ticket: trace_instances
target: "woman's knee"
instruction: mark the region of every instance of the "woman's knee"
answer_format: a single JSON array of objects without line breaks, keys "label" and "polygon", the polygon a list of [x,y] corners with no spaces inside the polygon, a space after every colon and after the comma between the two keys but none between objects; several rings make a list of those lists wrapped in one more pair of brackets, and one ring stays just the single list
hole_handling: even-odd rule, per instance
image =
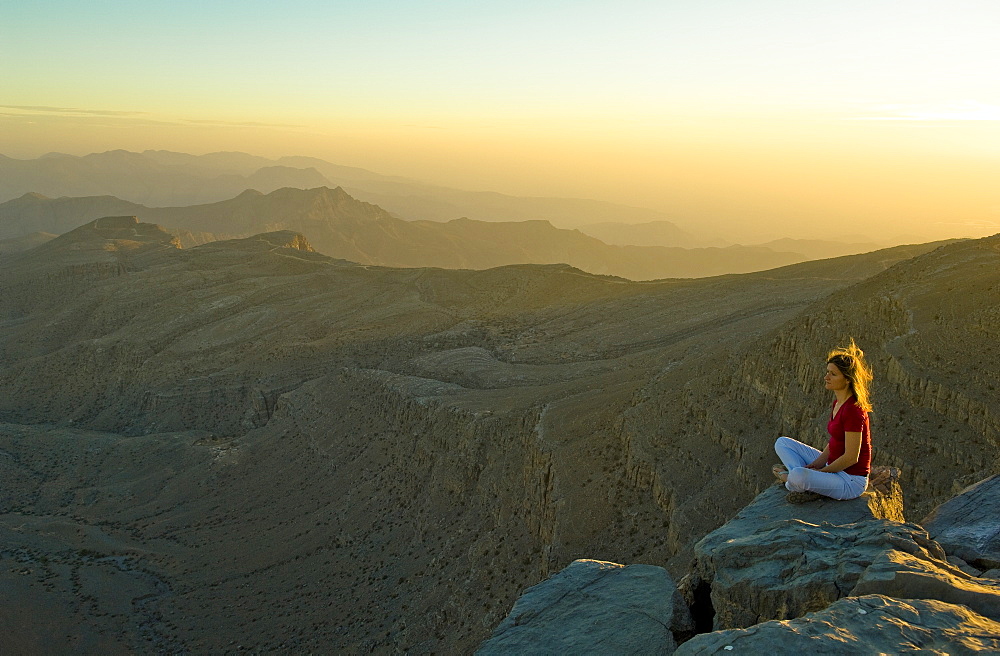
[{"label": "woman's knee", "polygon": [[777,438],[774,444],[774,447],[777,452],[779,446],[788,446],[789,443],[794,442],[791,438],[783,436]]}]

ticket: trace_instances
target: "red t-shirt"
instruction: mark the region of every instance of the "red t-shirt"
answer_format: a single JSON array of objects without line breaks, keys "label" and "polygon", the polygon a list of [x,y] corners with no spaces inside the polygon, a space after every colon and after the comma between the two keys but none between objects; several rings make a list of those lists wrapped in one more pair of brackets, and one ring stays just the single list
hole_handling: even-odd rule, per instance
[{"label": "red t-shirt", "polygon": [[847,474],[865,476],[869,475],[871,456],[870,429],[868,415],[856,402],[856,398],[852,396],[840,408],[834,416],[832,412],[832,408],[836,406],[836,399],[831,408],[831,418],[827,426],[830,437],[828,445],[830,454],[828,464],[833,462],[845,453],[845,432],[860,432],[862,436],[860,453],[858,462],[844,470]]}]

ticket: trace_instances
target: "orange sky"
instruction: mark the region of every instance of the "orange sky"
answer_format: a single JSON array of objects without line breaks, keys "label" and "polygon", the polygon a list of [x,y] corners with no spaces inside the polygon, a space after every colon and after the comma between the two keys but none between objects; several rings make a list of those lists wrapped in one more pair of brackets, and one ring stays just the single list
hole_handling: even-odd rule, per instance
[{"label": "orange sky", "polygon": [[1000,233],[1000,186],[994,182],[1000,161],[1000,88],[995,85],[1000,7],[993,2],[849,1],[833,5],[788,0],[600,3],[595,2],[419,3],[382,0],[370,3],[199,3],[93,4],[43,1],[6,9],[0,39],[6,79],[0,93],[0,154],[31,158],[52,150],[76,154],[113,149],[238,150],[272,156],[302,154],[445,185],[526,195],[582,196],[651,207],[688,221],[699,220],[743,233],[812,237],[849,233],[876,239],[925,238]]}]

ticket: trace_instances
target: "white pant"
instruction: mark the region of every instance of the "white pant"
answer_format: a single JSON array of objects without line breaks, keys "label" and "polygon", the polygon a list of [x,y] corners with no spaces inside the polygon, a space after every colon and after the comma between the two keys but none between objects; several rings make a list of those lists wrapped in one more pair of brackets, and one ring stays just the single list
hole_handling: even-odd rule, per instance
[{"label": "white pant", "polygon": [[779,437],[775,444],[775,452],[788,470],[786,489],[796,492],[810,491],[836,499],[842,500],[855,498],[863,494],[867,486],[867,477],[847,474],[846,472],[822,472],[804,467],[817,459],[821,453],[819,450],[788,437]]}]

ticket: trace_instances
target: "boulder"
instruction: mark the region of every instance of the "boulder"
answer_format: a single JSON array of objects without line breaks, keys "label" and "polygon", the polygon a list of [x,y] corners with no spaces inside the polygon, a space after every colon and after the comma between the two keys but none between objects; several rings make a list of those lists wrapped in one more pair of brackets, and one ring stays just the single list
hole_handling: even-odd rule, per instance
[{"label": "boulder", "polygon": [[648,565],[624,565],[594,560],[576,560],[551,578],[528,589],[515,603],[511,612],[480,647],[476,654],[548,654],[563,653],[586,654],[670,654],[676,647],[675,633],[684,638],[694,629],[688,610],[667,571],[660,567]]},{"label": "boulder", "polygon": [[977,613],[996,621],[1000,621],[1000,582],[972,576],[938,558],[929,557],[927,552],[913,551],[909,552],[897,549],[885,551],[877,557],[859,578],[850,595],[857,596],[876,593],[900,599],[932,599],[966,606]]},{"label": "boulder", "polygon": [[825,498],[799,504],[789,503],[786,499],[788,492],[782,485],[774,485],[762,492],[730,521],[704,537],[696,546],[696,554],[709,553],[716,547],[734,538],[745,536],[764,525],[781,520],[799,520],[815,524],[821,522],[836,525],[850,524],[869,519],[885,519],[904,522],[902,495],[899,485],[893,481],[890,495],[884,495],[875,491],[868,491],[859,498],[844,501]]},{"label": "boulder", "polygon": [[886,552],[898,550],[949,567],[942,551],[919,526],[880,519],[872,519],[844,525],[837,525],[825,522],[814,524],[793,519],[767,523],[747,535],[732,538],[699,555],[702,575],[710,585],[711,608],[715,612],[712,626],[715,630],[747,627],[763,621],[789,619],[822,609],[850,593],[870,565]]},{"label": "boulder", "polygon": [[[793,617],[818,609],[847,594],[861,573],[879,552],[891,547],[879,536],[882,531],[895,531],[903,542],[916,543],[914,532],[926,541],[918,526],[909,525],[902,530],[902,496],[898,483],[892,480],[889,495],[869,491],[857,499],[844,501],[822,499],[802,504],[789,504],[783,486],[773,486],[761,493],[733,519],[698,542],[695,547],[695,559],[690,573],[681,580],[679,588],[690,606],[699,631],[749,626],[760,621]],[[873,522],[863,539],[859,539],[859,523]]]},{"label": "boulder", "polygon": [[678,656],[733,653],[751,654],[768,653],[774,654],[921,653],[943,653],[1000,652],[1000,623],[980,615],[962,606],[934,600],[897,600],[878,595],[843,598],[822,611],[787,621],[768,621],[748,628],[713,632],[699,635],[685,643],[674,653]]},{"label": "boulder", "polygon": [[982,571],[1000,567],[1000,490],[1000,474],[985,479],[969,487],[931,512],[922,523],[932,538],[939,542],[948,554],[958,557]]}]

